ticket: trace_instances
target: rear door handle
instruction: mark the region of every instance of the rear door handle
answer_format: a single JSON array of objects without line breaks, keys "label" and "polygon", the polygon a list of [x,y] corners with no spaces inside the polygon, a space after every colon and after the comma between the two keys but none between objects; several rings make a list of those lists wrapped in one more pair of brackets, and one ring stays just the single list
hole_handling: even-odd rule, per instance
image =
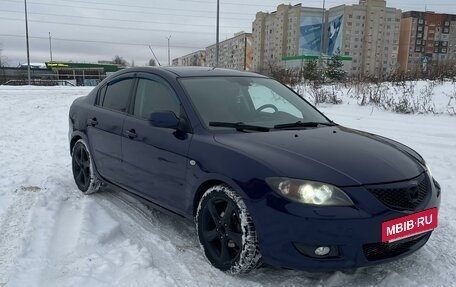
[{"label": "rear door handle", "polygon": [[87,125],[90,125],[94,127],[94,126],[98,125],[98,122],[96,118],[95,117],[87,120]]},{"label": "rear door handle", "polygon": [[124,134],[128,137],[128,138],[133,139],[137,137],[137,135],[134,129],[129,129],[131,130],[126,130]]}]

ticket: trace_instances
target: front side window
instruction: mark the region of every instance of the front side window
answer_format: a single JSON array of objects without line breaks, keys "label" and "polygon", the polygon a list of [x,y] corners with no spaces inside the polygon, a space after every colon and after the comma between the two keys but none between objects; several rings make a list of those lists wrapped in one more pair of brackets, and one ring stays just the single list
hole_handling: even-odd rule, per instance
[{"label": "front side window", "polygon": [[287,124],[299,122],[313,122],[330,123],[327,119],[308,103],[285,86],[274,80],[265,78],[249,77],[192,77],[190,78],[184,78],[180,80],[190,99],[196,111],[207,128],[212,129],[220,129],[220,127],[216,127],[210,124],[215,122],[232,123],[239,123],[264,127],[273,128],[277,125]]},{"label": "front side window", "polygon": [[159,111],[170,111],[174,112],[178,117],[180,113],[180,104],[173,90],[167,85],[163,83],[152,80],[146,79],[139,79],[138,85],[137,87],[135,101],[133,114],[139,118],[148,119],[150,118],[151,113]]},{"label": "front side window", "polygon": [[103,107],[109,109],[122,112],[126,112],[130,93],[133,81],[133,79],[126,79],[124,80],[116,81],[116,82],[108,84],[104,98],[102,104]]}]

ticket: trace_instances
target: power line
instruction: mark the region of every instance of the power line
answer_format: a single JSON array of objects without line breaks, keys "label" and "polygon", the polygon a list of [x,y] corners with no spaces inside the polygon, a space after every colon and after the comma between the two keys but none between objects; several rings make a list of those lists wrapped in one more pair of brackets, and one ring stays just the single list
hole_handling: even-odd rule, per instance
[{"label": "power line", "polygon": [[[270,7],[274,5],[260,4],[242,3],[224,2],[221,4],[226,5],[231,5],[238,6],[240,5],[244,7],[246,6],[255,7]],[[214,2],[212,1],[191,0],[190,0],[178,0],[179,2],[192,3],[199,3],[210,4],[214,4]]]},{"label": "power line", "polygon": [[[225,5],[231,5],[238,6],[240,5],[244,7],[246,6],[251,7],[264,7],[277,8],[274,5],[260,4],[227,2],[223,1],[222,4]],[[340,5],[343,4],[350,5],[360,3],[356,0],[339,0],[341,1],[333,0],[330,1],[326,1],[326,3],[336,4]],[[214,4],[214,1],[194,0],[176,0],[178,1],[188,3],[195,3]],[[309,3],[310,1],[303,3],[303,1],[296,1],[295,0],[296,4],[289,4],[293,6],[302,2],[303,6],[315,4],[319,7],[321,6],[321,1],[317,0],[312,3]],[[428,5],[443,6],[456,6],[455,2],[449,2],[445,3],[433,3]],[[409,6],[422,7],[422,4],[416,4],[410,3],[412,4],[401,4],[405,6]],[[388,7],[392,6],[387,3]],[[68,1],[66,0],[60,0],[63,1]],[[352,3],[347,3],[347,1],[350,2]],[[281,2],[286,2],[285,0]],[[391,0],[388,1],[391,2]]]},{"label": "power line", "polygon": [[[41,3],[32,1],[28,4],[46,6],[50,6],[54,7],[56,6],[61,7],[78,8],[86,10],[110,11],[126,13],[131,13],[146,14],[150,16],[151,12],[139,11],[133,11],[117,9],[109,8],[102,8],[82,6],[77,6],[65,4],[51,3]],[[213,13],[213,11],[207,10],[195,10],[172,8],[174,9],[164,8],[155,8],[143,6],[127,5],[128,7],[135,8],[155,10],[161,10],[170,11],[168,10],[177,11],[192,12],[205,13],[205,15],[199,15],[201,17],[206,17],[207,13]],[[248,16],[252,16],[252,13],[225,12],[225,14],[244,15]],[[186,16],[194,17],[198,15],[188,15],[170,14],[166,14],[162,13],[163,15]],[[20,2],[13,0],[3,0],[1,1],[15,3],[19,4]],[[94,3],[92,2],[82,2],[85,3]],[[235,18],[238,19],[244,19],[242,18]],[[74,2],[79,2],[77,1],[71,1]],[[109,5],[112,6],[112,4]],[[102,4],[105,5],[107,4]],[[158,13],[153,13],[156,14]]]},{"label": "power line", "polygon": [[[140,20],[130,20],[126,19],[108,18],[94,17],[84,16],[78,16],[62,14],[45,13],[33,12],[28,12],[29,15],[52,16],[70,18],[83,19],[100,20],[105,21],[128,22],[132,23],[153,24],[158,24],[169,25],[169,22],[146,21]],[[213,27],[213,25],[207,24],[200,24],[180,23],[174,23],[171,25],[182,26],[207,27]],[[24,13],[21,11],[17,11],[0,9],[0,12],[16,13],[20,14]],[[226,28],[237,28],[242,29],[246,27],[234,26],[227,26],[221,25],[221,27]]]},{"label": "power line", "polygon": [[[108,29],[127,30],[136,31],[159,32],[189,34],[187,33],[198,34],[204,34],[206,35],[210,33],[210,32],[187,31],[175,30],[151,29],[143,28],[124,27],[118,26],[110,26],[90,24],[76,23],[71,23],[55,21],[39,20],[29,20],[29,22],[44,23],[49,24],[70,25],[68,26],[88,27]],[[2,17],[1,21],[2,20],[15,21],[23,21],[23,19],[12,18]]]},{"label": "power line", "polygon": [[[55,37],[53,35],[52,39],[53,41],[76,42],[81,43],[85,43],[108,44],[116,45],[135,46],[142,46],[147,48],[150,44],[148,43],[141,43],[123,42],[111,41],[95,40],[91,40],[75,39]],[[23,38],[26,36],[24,35],[4,34],[0,34],[0,37],[19,38]],[[174,43],[173,47],[181,48],[202,49],[202,47],[192,46],[187,46],[175,44]],[[38,36],[29,36],[29,38],[34,39],[44,40],[48,41],[48,37]],[[167,47],[167,45],[163,45],[155,44],[152,46],[159,47]]]}]

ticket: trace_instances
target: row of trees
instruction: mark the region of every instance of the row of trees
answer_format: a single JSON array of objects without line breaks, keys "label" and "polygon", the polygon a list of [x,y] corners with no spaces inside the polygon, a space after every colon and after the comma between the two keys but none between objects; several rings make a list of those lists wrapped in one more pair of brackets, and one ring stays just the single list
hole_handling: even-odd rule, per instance
[{"label": "row of trees", "polygon": [[[135,67],[135,63],[133,59],[131,62],[132,63],[130,63],[122,57],[117,55],[113,58],[112,62],[122,67]],[[154,59],[150,59],[146,65],[149,66],[156,66],[156,62]]]},{"label": "row of trees", "polygon": [[301,67],[288,69],[280,68],[271,64],[264,73],[277,79],[280,81],[290,85],[295,85],[304,82],[315,82],[319,83],[330,82],[342,82],[353,81],[377,83],[382,82],[399,82],[425,79],[442,81],[446,79],[456,79],[456,60],[451,60],[443,62],[436,61],[432,61],[427,64],[425,68],[418,66],[414,70],[406,72],[395,71],[389,74],[385,74],[373,76],[366,75],[348,76],[343,67],[343,63],[340,55],[334,55],[330,58],[325,60],[321,59],[317,60],[309,60],[303,63]]},{"label": "row of trees", "polygon": [[343,68],[343,63],[340,55],[334,55],[330,58],[325,60],[321,59],[315,60],[308,60],[299,68],[288,69],[278,68],[272,64],[266,72],[266,73],[284,83],[295,85],[303,81],[309,81],[319,83],[327,82],[342,81],[346,79],[347,75]]}]

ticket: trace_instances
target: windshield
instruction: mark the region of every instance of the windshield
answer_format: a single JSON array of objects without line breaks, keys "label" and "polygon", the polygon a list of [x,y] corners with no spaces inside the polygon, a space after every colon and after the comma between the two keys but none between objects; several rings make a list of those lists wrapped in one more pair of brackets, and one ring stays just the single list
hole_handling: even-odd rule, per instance
[{"label": "windshield", "polygon": [[248,77],[195,77],[191,78],[184,78],[180,80],[201,119],[207,128],[215,130],[231,128],[219,123],[242,124],[253,126],[272,128],[281,125],[295,123],[299,122],[330,123],[327,119],[309,104],[282,84],[274,80],[266,78]]}]

